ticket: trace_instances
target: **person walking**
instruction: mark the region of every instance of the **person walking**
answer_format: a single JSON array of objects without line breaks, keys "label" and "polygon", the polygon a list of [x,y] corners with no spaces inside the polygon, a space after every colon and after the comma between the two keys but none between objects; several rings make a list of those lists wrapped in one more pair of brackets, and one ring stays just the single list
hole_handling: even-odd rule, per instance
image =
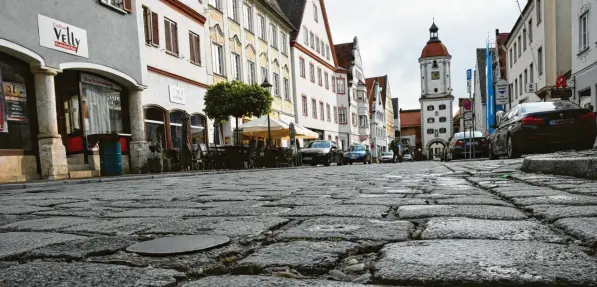
[{"label": "person walking", "polygon": [[393,155],[393,162],[395,162],[400,160],[400,141],[397,139],[395,139],[391,142],[390,147],[391,151],[392,149]]}]

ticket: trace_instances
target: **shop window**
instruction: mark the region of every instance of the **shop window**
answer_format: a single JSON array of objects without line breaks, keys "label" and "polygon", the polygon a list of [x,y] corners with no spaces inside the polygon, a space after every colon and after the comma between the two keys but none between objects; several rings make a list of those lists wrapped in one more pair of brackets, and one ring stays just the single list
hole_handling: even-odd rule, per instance
[{"label": "shop window", "polygon": [[0,149],[13,149],[32,150],[32,145],[31,124],[33,124],[30,119],[28,103],[28,98],[32,96],[34,91],[26,85],[33,83],[29,71],[29,66],[17,60],[6,58],[6,62],[2,61],[0,63],[0,101]]},{"label": "shop window", "polygon": [[191,135],[193,147],[194,150],[198,149],[198,144],[208,144],[207,137],[207,129],[206,131],[207,123],[207,118],[204,116],[199,114],[195,114],[191,116]]},{"label": "shop window", "polygon": [[165,112],[163,109],[156,107],[149,107],[145,109],[144,116],[146,140],[149,144],[150,147],[160,147],[163,151],[167,146],[166,142],[165,127]]},{"label": "shop window", "polygon": [[[94,76],[88,75],[82,75],[82,116],[84,123],[85,131],[86,135],[117,133],[123,133],[121,97],[121,89],[113,84]],[[88,84],[85,79],[90,79],[95,83],[100,83],[103,85]]]},{"label": "shop window", "polygon": [[182,139],[183,131],[182,129],[183,119],[186,113],[182,111],[174,111],[170,112],[170,133],[172,145],[173,150],[174,149],[180,149],[182,146]]}]

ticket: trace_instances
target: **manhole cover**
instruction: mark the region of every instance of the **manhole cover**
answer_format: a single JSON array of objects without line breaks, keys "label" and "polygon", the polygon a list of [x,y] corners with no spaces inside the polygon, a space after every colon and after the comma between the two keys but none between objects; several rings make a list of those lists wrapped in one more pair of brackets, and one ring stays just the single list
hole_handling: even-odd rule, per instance
[{"label": "manhole cover", "polygon": [[223,245],[229,242],[231,240],[226,236],[196,235],[188,235],[186,236],[180,236],[166,237],[139,243],[130,246],[126,249],[128,252],[132,252],[143,255],[172,255],[181,254],[203,250]]}]

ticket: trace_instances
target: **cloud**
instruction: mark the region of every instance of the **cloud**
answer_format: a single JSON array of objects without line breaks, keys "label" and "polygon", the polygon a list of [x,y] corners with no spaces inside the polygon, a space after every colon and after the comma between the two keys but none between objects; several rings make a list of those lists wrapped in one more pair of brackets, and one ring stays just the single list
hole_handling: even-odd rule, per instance
[{"label": "cloud", "polygon": [[[421,94],[418,59],[429,38],[429,28],[434,17],[439,29],[439,37],[452,55],[451,74],[454,97],[469,97],[466,93],[466,69],[475,68],[476,48],[485,48],[486,39],[495,40],[495,30],[498,29],[502,32],[509,32],[520,14],[516,1],[512,0],[420,0],[416,1],[398,0],[325,0],[326,6],[333,39],[336,44],[350,42],[356,35],[359,40],[364,71],[366,78],[388,74],[393,96],[400,99],[401,109],[420,108],[418,100]],[[521,8],[526,4],[526,0],[520,0]]]}]

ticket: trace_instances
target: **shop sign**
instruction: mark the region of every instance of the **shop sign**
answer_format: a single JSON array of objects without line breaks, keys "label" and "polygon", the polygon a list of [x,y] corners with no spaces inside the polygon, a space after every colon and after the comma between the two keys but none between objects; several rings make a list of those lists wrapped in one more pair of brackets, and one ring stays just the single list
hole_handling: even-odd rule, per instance
[{"label": "shop sign", "polygon": [[88,54],[87,31],[66,23],[42,15],[38,15],[38,26],[41,46],[60,51],[66,53],[86,58],[90,57]]},{"label": "shop sign", "polygon": [[24,85],[19,83],[3,82],[4,99],[6,116],[7,121],[18,121],[23,122],[28,120],[27,115],[27,100],[26,89]]},{"label": "shop sign", "polygon": [[169,85],[169,97],[171,102],[174,103],[181,104],[185,104],[185,89],[177,86]]},{"label": "shop sign", "polygon": [[[0,133],[8,133],[8,127],[6,111],[5,106],[5,102],[3,89],[0,89]],[[0,87],[3,86],[2,81],[2,71],[0,68]]]},{"label": "shop sign", "polygon": [[121,89],[119,86],[112,82],[102,78],[90,74],[82,73],[81,74],[81,82],[84,83],[90,84],[107,88],[114,90],[120,91]]}]

